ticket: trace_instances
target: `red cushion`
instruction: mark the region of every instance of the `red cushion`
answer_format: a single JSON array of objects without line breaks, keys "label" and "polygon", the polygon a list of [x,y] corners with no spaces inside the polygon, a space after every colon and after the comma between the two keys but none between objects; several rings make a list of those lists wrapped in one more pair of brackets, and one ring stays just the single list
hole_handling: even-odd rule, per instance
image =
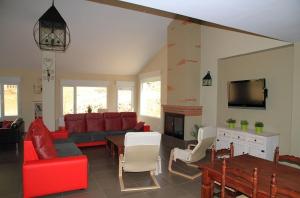
[{"label": "red cushion", "polygon": [[3,120],[2,124],[2,128],[10,128],[13,121],[11,121]]},{"label": "red cushion", "polygon": [[112,112],[105,112],[107,113],[103,113],[105,125],[105,130],[108,131],[121,131],[122,129],[122,125],[121,120],[120,113]]},{"label": "red cushion", "polygon": [[86,116],[86,123],[87,131],[104,131],[104,121],[103,114],[101,113],[87,113]]},{"label": "red cushion", "polygon": [[137,118],[135,117],[122,117],[122,130],[125,130],[132,129],[136,126],[137,122]]},{"label": "red cushion", "polygon": [[40,159],[51,159],[56,157],[57,155],[56,150],[52,141],[51,135],[50,135],[49,131],[41,119],[36,119],[36,120],[32,122],[29,128],[28,132],[29,132],[32,139],[33,144],[38,155]]},{"label": "red cushion", "polygon": [[86,132],[86,127],[85,114],[68,114],[64,116],[65,124],[66,129],[71,133],[75,132]]},{"label": "red cushion", "polygon": [[122,120],[122,130],[125,130],[132,129],[136,126],[137,122],[137,116],[135,112],[122,112],[120,113]]},{"label": "red cushion", "polygon": [[143,131],[144,123],[146,122],[138,122],[134,128],[136,131]]}]

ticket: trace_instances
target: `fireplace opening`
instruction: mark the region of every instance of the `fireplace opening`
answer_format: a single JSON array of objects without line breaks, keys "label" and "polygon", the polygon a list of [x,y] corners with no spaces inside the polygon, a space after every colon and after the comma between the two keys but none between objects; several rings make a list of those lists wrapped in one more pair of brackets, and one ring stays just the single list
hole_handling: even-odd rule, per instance
[{"label": "fireplace opening", "polygon": [[166,135],[172,136],[180,139],[184,139],[184,121],[185,115],[181,114],[171,113],[165,112],[165,116],[164,131]]}]

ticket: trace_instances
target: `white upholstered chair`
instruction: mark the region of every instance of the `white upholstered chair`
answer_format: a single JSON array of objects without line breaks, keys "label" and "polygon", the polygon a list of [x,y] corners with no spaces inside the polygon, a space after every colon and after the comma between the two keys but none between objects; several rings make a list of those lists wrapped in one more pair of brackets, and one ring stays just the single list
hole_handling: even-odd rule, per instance
[{"label": "white upholstered chair", "polygon": [[[188,165],[192,167],[198,168],[199,167],[191,163],[196,162],[202,159],[206,156],[206,150],[212,146],[215,141],[216,133],[216,129],[213,127],[202,127],[204,128],[199,128],[198,135],[198,139],[197,137],[198,142],[197,145],[188,145],[188,148],[183,150],[184,149],[175,148],[171,150],[170,158],[169,161],[168,170],[172,173],[182,176],[189,179],[194,179],[200,176],[201,176],[202,173],[200,172],[194,175],[188,175],[177,171],[172,169],[173,160],[174,162],[178,159],[184,162]],[[194,147],[193,149],[191,148]]]},{"label": "white upholstered chair", "polygon": [[[152,189],[156,189],[160,187],[154,175],[161,173],[161,162],[159,154],[161,138],[161,134],[157,132],[130,132],[126,133],[124,143],[124,156],[122,153],[119,157],[119,179],[121,191],[132,191]],[[125,187],[122,175],[123,175],[123,172],[146,172],[149,171],[152,179],[155,185],[143,187],[125,188]]]}]

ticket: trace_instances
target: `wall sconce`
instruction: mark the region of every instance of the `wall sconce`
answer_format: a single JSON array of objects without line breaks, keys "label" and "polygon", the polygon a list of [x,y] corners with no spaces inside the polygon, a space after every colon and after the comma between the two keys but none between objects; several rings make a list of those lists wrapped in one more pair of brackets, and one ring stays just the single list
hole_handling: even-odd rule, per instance
[{"label": "wall sconce", "polygon": [[212,86],[212,79],[210,73],[210,72],[209,70],[202,80],[202,86]]}]

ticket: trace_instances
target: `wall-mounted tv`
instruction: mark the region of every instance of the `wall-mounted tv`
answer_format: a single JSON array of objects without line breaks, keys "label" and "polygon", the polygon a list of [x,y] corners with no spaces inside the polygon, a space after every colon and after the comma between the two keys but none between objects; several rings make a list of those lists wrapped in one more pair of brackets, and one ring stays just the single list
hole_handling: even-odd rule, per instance
[{"label": "wall-mounted tv", "polygon": [[250,80],[232,81],[228,83],[228,107],[252,108],[260,108],[264,109],[266,108],[266,104],[267,90],[265,86],[265,79],[253,79],[255,80]]}]

